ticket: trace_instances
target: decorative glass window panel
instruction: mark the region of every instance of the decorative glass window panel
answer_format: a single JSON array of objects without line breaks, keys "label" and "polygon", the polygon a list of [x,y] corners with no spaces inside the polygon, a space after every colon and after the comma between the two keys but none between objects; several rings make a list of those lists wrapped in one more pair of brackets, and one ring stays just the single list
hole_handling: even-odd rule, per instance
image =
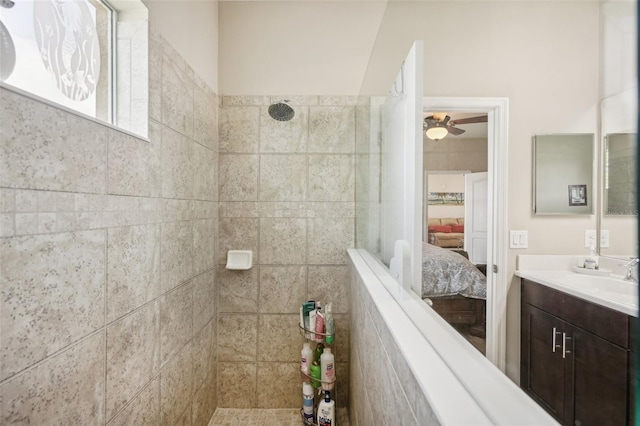
[{"label": "decorative glass window panel", "polygon": [[[0,10],[2,53],[1,80],[13,86],[87,115],[109,121],[109,71],[109,23],[111,11],[102,3],[89,0],[17,0],[12,7],[6,7],[12,2],[4,1]],[[5,51],[9,53],[5,61]]]}]

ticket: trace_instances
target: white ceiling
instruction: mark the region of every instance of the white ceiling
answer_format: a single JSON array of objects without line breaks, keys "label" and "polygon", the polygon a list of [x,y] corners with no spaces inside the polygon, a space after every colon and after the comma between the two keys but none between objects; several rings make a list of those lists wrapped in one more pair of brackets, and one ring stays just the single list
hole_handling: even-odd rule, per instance
[{"label": "white ceiling", "polygon": [[[488,128],[486,121],[485,123],[461,124],[455,127],[465,130],[465,132],[461,135],[457,136],[450,134],[445,137],[443,141],[449,138],[462,139],[468,139],[487,138]],[[451,121],[458,119],[481,116],[485,116],[487,114],[479,113],[467,113],[455,112],[437,111],[440,112],[444,112],[451,117]],[[433,112],[425,112],[424,117],[433,115]],[[424,136],[425,140],[426,136]]]}]

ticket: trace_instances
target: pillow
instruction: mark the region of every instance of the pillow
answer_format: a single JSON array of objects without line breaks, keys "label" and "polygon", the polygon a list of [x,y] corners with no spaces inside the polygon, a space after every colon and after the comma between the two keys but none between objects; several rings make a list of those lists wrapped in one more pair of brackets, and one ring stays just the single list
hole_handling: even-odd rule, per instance
[{"label": "pillow", "polygon": [[464,225],[452,225],[451,228],[452,232],[455,233],[464,233]]},{"label": "pillow", "polygon": [[450,226],[446,226],[442,225],[438,226],[432,225],[434,226],[429,226],[428,229],[431,232],[452,233],[452,227]]}]

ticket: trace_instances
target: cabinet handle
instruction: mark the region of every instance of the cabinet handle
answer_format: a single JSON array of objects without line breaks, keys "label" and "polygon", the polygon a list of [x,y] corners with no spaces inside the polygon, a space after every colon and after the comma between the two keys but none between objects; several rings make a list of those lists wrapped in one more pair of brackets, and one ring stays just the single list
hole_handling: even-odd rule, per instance
[{"label": "cabinet handle", "polygon": [[560,345],[556,343],[556,336],[559,334],[561,334],[561,332],[557,331],[556,327],[553,327],[552,336],[552,352],[556,353],[556,348],[559,348],[560,346]]},{"label": "cabinet handle", "polygon": [[566,333],[562,333],[563,337],[563,341],[562,346],[563,353],[562,354],[563,358],[566,358],[566,354],[570,354],[571,352],[571,351],[566,349],[567,345],[567,340],[571,340],[572,338],[566,335]]}]

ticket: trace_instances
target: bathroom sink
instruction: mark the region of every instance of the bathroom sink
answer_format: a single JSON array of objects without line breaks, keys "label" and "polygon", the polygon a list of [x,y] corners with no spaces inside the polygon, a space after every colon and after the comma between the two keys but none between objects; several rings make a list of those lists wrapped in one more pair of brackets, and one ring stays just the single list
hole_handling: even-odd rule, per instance
[{"label": "bathroom sink", "polygon": [[604,276],[584,275],[571,270],[538,270],[518,271],[517,275],[557,289],[567,293],[633,316],[638,316],[638,283],[624,280],[619,276],[614,275]]}]

